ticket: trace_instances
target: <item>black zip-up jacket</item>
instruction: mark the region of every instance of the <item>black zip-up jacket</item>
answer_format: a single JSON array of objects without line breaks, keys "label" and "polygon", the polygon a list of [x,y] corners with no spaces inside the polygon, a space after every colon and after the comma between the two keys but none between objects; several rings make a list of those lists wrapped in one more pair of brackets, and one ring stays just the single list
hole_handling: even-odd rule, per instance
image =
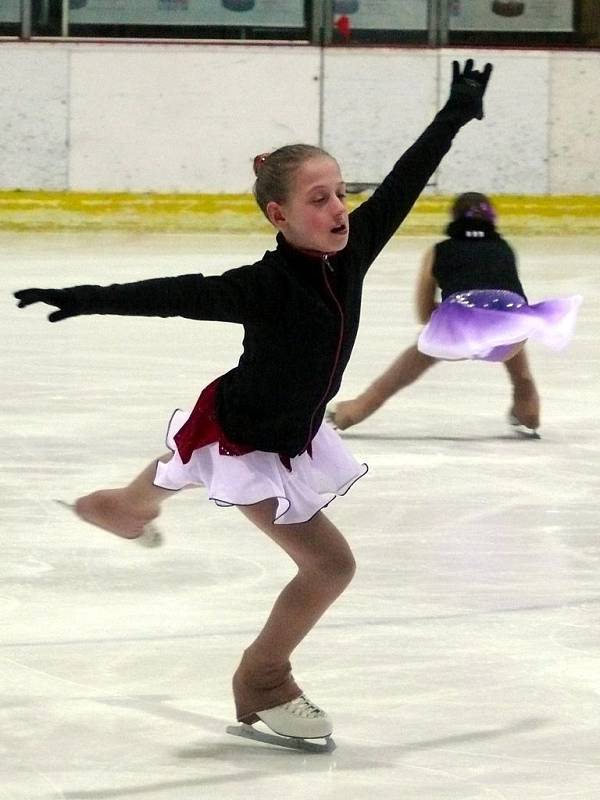
[{"label": "black zip-up jacket", "polygon": [[60,290],[63,305],[71,314],[105,314],[173,317],[231,322],[244,325],[243,353],[236,367],[221,377],[217,394],[217,416],[222,429],[233,442],[259,450],[275,452],[292,457],[306,450],[321,424],[328,401],[336,395],[353,348],[359,321],[363,280],[369,267],[400,225],[449,148],[458,129],[474,115],[472,105],[451,94],[449,101],[417,140],[400,158],[374,194],[350,214],[349,242],[344,250],[332,256],[310,257],[293,248],[278,234],[276,250],[266,252],[259,262],[229,270],[217,277],[194,274],[106,286],[79,286]]}]

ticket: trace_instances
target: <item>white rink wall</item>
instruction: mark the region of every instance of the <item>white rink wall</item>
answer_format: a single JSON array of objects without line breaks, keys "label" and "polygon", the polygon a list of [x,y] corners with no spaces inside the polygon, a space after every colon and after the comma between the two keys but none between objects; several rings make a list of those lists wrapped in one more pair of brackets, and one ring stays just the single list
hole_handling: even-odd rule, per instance
[{"label": "white rink wall", "polygon": [[183,193],[247,193],[252,185],[251,161],[254,154],[294,141],[320,142],[339,159],[347,181],[378,183],[399,154],[412,143],[447,97],[452,59],[473,56],[479,66],[489,60],[496,67],[486,98],[486,118],[464,129],[434,179],[433,190],[439,194],[451,194],[478,186],[491,193],[536,195],[599,194],[600,131],[600,53],[587,51],[451,50],[363,48],[321,50],[305,44],[275,45],[55,42],[2,42],[0,53],[0,189]]}]

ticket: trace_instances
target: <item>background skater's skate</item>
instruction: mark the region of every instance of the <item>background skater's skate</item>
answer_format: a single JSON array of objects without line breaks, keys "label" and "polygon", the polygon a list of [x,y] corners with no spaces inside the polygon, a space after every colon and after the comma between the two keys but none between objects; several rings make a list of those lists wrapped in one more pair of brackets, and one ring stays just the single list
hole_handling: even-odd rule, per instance
[{"label": "background skater's skate", "polygon": [[508,418],[509,424],[517,435],[525,438],[538,439],[542,439],[536,428],[530,427],[521,422],[513,413],[509,413]]},{"label": "background skater's skate", "polygon": [[305,695],[273,708],[258,712],[254,716],[254,722],[262,721],[273,733],[257,729],[247,722],[237,726],[228,726],[225,732],[236,736],[288,748],[310,752],[332,752],[336,746],[331,736],[333,730],[331,720],[327,713],[310,701]]}]

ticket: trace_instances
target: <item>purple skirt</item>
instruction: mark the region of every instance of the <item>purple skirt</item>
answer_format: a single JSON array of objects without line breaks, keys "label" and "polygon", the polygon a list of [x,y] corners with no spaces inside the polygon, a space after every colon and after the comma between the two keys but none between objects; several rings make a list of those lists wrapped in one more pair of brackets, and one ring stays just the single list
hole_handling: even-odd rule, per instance
[{"label": "purple skirt", "polygon": [[434,312],[419,336],[418,350],[437,359],[450,360],[479,359],[490,361],[504,361],[514,350],[514,345],[529,339],[539,341],[554,350],[562,349],[572,338],[577,313],[583,299],[578,295],[565,298],[547,300],[530,305],[518,294],[503,290],[473,290],[452,294]]}]

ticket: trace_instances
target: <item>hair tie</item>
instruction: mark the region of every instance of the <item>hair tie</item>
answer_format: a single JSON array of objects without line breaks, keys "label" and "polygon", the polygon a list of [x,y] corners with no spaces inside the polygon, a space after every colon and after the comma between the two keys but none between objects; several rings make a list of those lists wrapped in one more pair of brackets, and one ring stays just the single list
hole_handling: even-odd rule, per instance
[{"label": "hair tie", "polygon": [[268,153],[263,153],[258,155],[254,157],[253,166],[254,174],[257,176],[264,165],[266,161],[270,154]]},{"label": "hair tie", "polygon": [[477,218],[486,220],[495,225],[496,217],[495,211],[492,206],[486,202],[480,202],[477,204],[469,207],[464,214],[464,217],[468,219],[475,219]]}]

